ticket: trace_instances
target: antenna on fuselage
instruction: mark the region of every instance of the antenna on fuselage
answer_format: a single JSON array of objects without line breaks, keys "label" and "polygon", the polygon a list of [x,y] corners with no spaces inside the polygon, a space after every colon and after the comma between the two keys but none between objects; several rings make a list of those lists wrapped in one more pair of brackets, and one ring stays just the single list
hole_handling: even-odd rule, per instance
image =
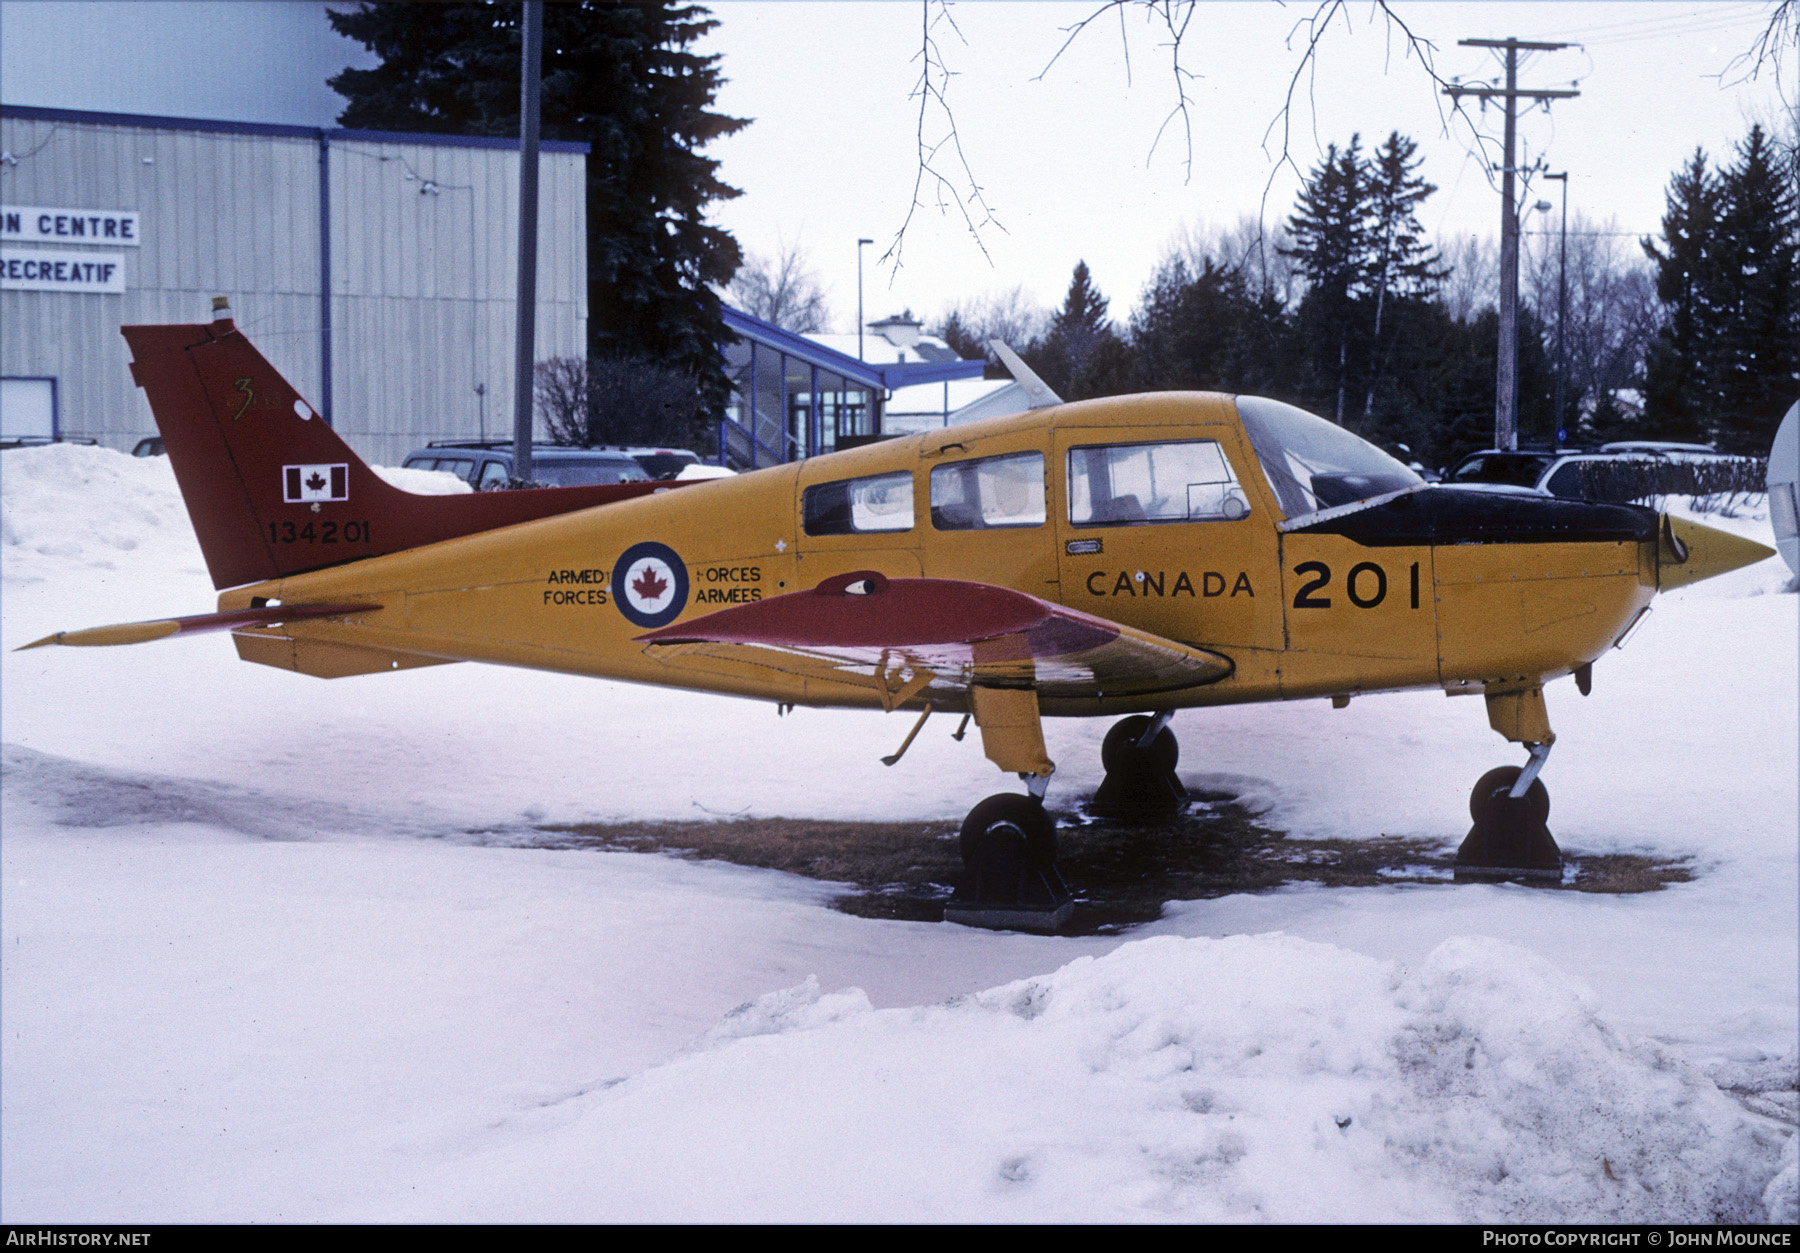
[{"label": "antenna on fuselage", "polygon": [[994,339],[989,341],[989,348],[997,355],[1026,393],[1032,409],[1065,403],[1003,340]]}]

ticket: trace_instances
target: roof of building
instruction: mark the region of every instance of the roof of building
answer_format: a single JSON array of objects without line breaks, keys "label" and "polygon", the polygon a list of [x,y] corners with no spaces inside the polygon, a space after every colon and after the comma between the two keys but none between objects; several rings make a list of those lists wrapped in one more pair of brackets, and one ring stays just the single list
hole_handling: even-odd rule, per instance
[{"label": "roof of building", "polygon": [[[864,336],[865,356],[860,360],[855,354],[855,336],[801,335],[729,306],[723,307],[725,325],[739,335],[834,372],[869,387],[897,389],[913,385],[979,377],[986,366],[982,360],[963,360],[952,352],[947,360],[920,360],[914,351],[912,360],[900,361],[900,352],[879,335]],[[869,352],[871,344],[880,344],[886,355]]]}]

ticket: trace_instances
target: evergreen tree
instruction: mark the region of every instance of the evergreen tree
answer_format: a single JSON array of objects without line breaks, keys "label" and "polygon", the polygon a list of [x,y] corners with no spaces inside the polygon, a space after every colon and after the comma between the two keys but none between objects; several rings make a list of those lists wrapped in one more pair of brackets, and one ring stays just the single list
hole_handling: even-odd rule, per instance
[{"label": "evergreen tree", "polygon": [[[728,283],[742,260],[736,241],[706,220],[708,205],[740,194],[717,178],[718,162],[698,154],[707,143],[749,124],[710,110],[721,81],[717,57],[694,54],[688,47],[717,25],[703,8],[661,0],[624,4],[584,1],[545,5],[541,134],[547,139],[586,142],[590,352],[611,360],[648,358],[676,368],[698,381],[711,409],[722,405],[727,385],[720,352],[728,339],[716,290]],[[520,9],[513,3],[364,3],[353,11],[328,13],[334,28],[378,54],[382,64],[370,70],[346,69],[328,83],[350,101],[338,120],[346,127],[499,136],[519,134]]]},{"label": "evergreen tree", "polygon": [[1292,395],[1295,381],[1289,368],[1288,335],[1282,308],[1272,293],[1252,296],[1239,269],[1222,267],[1205,255],[1199,274],[1191,274],[1183,258],[1170,258],[1160,267],[1132,321],[1135,386],[1144,390],[1188,389]]},{"label": "evergreen tree", "polygon": [[1646,358],[1644,433],[1716,440],[1729,451],[1765,453],[1778,423],[1800,386],[1800,230],[1792,175],[1758,124],[1738,146],[1736,163],[1719,173],[1709,172],[1700,150],[1670,182],[1661,245],[1646,239],[1643,246],[1657,267],[1656,290],[1666,317]]},{"label": "evergreen tree", "polygon": [[1281,252],[1295,259],[1309,285],[1298,311],[1301,337],[1313,378],[1310,390],[1330,395],[1325,410],[1341,424],[1345,416],[1347,392],[1353,370],[1353,354],[1362,351],[1357,302],[1368,290],[1373,242],[1370,174],[1359,152],[1360,135],[1354,135],[1344,152],[1329,144],[1324,159],[1305,182],[1288,225],[1294,244]]},{"label": "evergreen tree", "polygon": [[1369,366],[1364,399],[1364,418],[1372,416],[1376,391],[1393,350],[1384,338],[1388,301],[1392,299],[1420,298],[1432,293],[1448,272],[1424,239],[1424,231],[1416,216],[1418,208],[1437,188],[1415,173],[1423,159],[1415,156],[1417,144],[1393,131],[1370,163],[1372,215],[1371,263],[1374,303]]},{"label": "evergreen tree", "polygon": [[986,344],[978,342],[974,335],[964,323],[959,310],[952,309],[934,333],[964,360],[986,359],[989,355]]},{"label": "evergreen tree", "polygon": [[1714,251],[1718,274],[1715,311],[1722,331],[1713,354],[1711,386],[1718,436],[1728,450],[1766,455],[1779,421],[1800,390],[1800,277],[1797,273],[1796,200],[1791,169],[1785,169],[1759,124],[1738,147],[1738,160],[1720,179],[1719,239]]},{"label": "evergreen tree", "polygon": [[1713,359],[1720,328],[1716,305],[1718,280],[1714,251],[1717,245],[1720,191],[1702,150],[1698,150],[1670,183],[1662,226],[1663,247],[1646,238],[1641,244],[1656,267],[1656,292],[1666,311],[1666,320],[1646,358],[1646,421],[1667,430],[1705,434]]},{"label": "evergreen tree", "polygon": [[1044,338],[1033,343],[1021,356],[1063,399],[1072,400],[1117,393],[1128,386],[1131,356],[1107,318],[1109,302],[1093,284],[1086,262],[1078,260],[1065,301]]}]

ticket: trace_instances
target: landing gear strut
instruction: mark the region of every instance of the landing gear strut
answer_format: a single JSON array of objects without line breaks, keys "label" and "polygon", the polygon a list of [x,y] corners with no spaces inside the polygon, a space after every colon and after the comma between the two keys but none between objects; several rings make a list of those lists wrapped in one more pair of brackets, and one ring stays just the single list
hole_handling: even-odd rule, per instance
[{"label": "landing gear strut", "polygon": [[1168,821],[1185,810],[1190,796],[1173,771],[1179,759],[1179,746],[1173,731],[1168,728],[1169,711],[1152,716],[1139,715],[1125,718],[1110,729],[1102,744],[1102,763],[1107,773],[1088,808],[1094,815],[1121,820],[1144,822]]},{"label": "landing gear strut", "polygon": [[1040,796],[1005,793],[988,797],[973,808],[962,825],[959,842],[964,864],[964,877],[945,909],[944,920],[974,926],[1048,933],[1065,923],[1075,909],[1072,897],[1055,864],[1057,850],[1053,820],[1045,810]]}]

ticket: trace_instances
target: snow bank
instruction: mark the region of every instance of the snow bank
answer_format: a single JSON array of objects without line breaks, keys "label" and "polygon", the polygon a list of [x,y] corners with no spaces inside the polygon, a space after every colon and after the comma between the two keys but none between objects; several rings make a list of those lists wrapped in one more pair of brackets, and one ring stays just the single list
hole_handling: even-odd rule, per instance
[{"label": "snow bank", "polygon": [[822,996],[816,979],[740,1008],[691,1054],[597,1093],[451,1168],[405,1203],[406,1215],[471,1220],[832,1221],[1761,1222],[1787,1137],[1721,1094],[1706,1076],[1653,1044],[1622,1038],[1597,1017],[1590,992],[1525,950],[1486,939],[1449,939],[1415,971],[1331,946],[1275,935],[1221,939],[1152,939],[938,1007],[874,1011],[858,989]]},{"label": "snow bank", "polygon": [[130,567],[171,566],[183,572],[204,573],[197,544],[167,457],[137,458],[109,449],[68,444],[6,450],[0,457],[0,577],[6,584],[79,583]]},{"label": "snow bank", "polygon": [[452,472],[400,467],[391,467],[372,465],[371,469],[383,480],[400,489],[419,495],[468,494],[473,490],[465,480]]},{"label": "snow bank", "polygon": [[[139,458],[105,448],[65,444],[7,450],[0,458],[0,548],[6,556],[0,575],[8,583],[28,584],[60,579],[65,585],[83,577],[166,563],[185,574],[204,574],[204,564],[168,457]],[[377,475],[402,490],[425,495],[468,493],[471,487],[452,473],[374,466]]]}]

